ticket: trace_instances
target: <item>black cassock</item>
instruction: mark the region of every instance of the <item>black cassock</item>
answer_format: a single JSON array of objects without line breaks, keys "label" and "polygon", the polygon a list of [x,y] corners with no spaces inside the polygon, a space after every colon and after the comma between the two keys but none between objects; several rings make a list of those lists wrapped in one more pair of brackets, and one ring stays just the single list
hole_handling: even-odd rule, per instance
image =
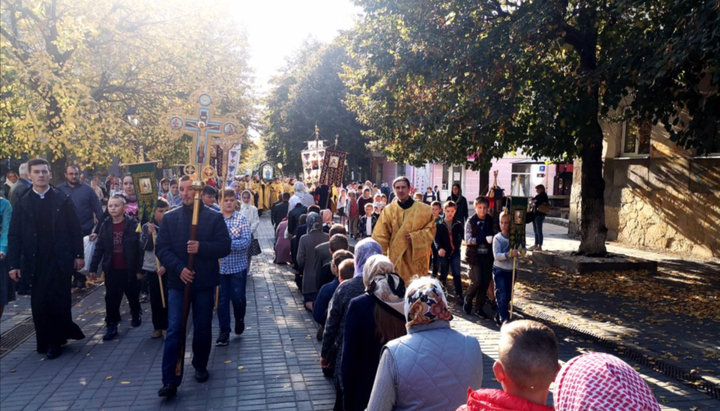
[{"label": "black cassock", "polygon": [[74,259],[82,257],[82,237],[73,204],[64,193],[51,188],[42,198],[32,190],[24,195],[13,212],[10,234],[10,260],[11,268],[21,268],[21,276],[31,276],[31,307],[36,333],[37,351],[43,353],[51,347],[64,345],[68,339],[83,339],[84,335],[78,326],[72,321],[71,304],[71,278]]}]

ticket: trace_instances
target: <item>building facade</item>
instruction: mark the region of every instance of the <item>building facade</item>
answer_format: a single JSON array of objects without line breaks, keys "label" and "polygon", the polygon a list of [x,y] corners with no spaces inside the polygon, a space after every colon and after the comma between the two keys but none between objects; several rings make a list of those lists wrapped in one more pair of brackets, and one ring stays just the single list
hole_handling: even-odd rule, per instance
[{"label": "building facade", "polygon": [[[625,122],[603,124],[604,143],[605,216],[609,240],[658,251],[669,251],[703,257],[720,256],[720,153],[698,156],[691,150],[682,149],[669,139],[668,133],[660,126]],[[570,234],[579,233],[579,172],[574,183],[574,195],[571,201]]]}]

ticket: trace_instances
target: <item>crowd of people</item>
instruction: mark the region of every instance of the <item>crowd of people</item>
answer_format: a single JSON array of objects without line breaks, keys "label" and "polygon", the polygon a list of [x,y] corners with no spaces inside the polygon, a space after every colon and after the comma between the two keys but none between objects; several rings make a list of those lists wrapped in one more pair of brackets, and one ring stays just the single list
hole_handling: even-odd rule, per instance
[{"label": "crowd of people", "polygon": [[[512,285],[510,261],[518,254],[509,244],[510,214],[492,215],[486,197],[473,200],[474,215],[468,218],[468,204],[458,185],[443,204],[433,189],[413,194],[409,180],[403,176],[388,184],[353,183],[346,187],[306,187],[303,182],[288,179],[265,182],[245,176],[224,188],[204,186],[195,239],[190,238],[195,192],[189,177],[160,180],[153,218],[146,222],[138,221],[138,206],[131,176],[109,176],[103,186],[96,177],[86,185],[77,166],[67,166],[63,185],[51,187],[49,162],[36,158],[21,166],[10,187],[10,201],[0,197],[1,302],[8,302],[10,280],[18,286],[27,281],[36,333],[36,350],[51,360],[59,356],[67,340],[85,337],[70,315],[71,286],[85,287],[84,271],[93,282],[100,274],[105,284],[106,325],[104,341],[118,338],[123,295],[129,303],[131,329],[142,324],[141,289],[147,284],[153,323],[152,338],[164,338],[161,397],[175,397],[181,378],[186,312],[192,312],[194,377],[199,383],[209,380],[208,361],[212,344],[213,310],[217,302],[218,347],[229,346],[231,333],[242,335],[247,304],[245,290],[253,256],[260,253],[257,232],[262,212],[268,211],[275,230],[274,263],[291,265],[305,306],[317,324],[321,350],[320,369],[335,383],[335,410],[463,410],[546,409],[550,386],[555,381],[554,408],[562,410],[609,409],[660,409],[651,392],[633,368],[609,354],[585,354],[559,366],[556,335],[546,326],[530,320],[511,320],[509,309]],[[483,354],[477,339],[453,329],[447,278],[452,273],[455,303],[465,311],[489,318],[484,306],[494,308],[501,335],[493,373],[503,390],[483,388]],[[463,293],[459,261],[464,258],[469,267],[470,287]]]}]

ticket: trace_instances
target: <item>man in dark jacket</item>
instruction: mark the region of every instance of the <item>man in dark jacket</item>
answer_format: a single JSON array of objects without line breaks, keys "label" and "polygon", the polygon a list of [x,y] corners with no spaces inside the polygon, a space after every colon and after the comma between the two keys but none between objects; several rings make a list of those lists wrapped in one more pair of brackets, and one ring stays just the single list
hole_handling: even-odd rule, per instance
[{"label": "man in dark jacket", "polygon": [[290,197],[290,193],[281,193],[281,200],[273,204],[271,208],[271,218],[274,229],[277,229],[277,227],[280,223],[288,214],[289,201]]},{"label": "man in dark jacket", "polygon": [[457,206],[453,201],[446,201],[444,209],[444,219],[436,224],[436,232],[434,244],[438,252],[440,267],[440,281],[444,286],[448,273],[449,268],[452,272],[454,285],[458,304],[463,304],[462,293],[462,287],[460,271],[460,253],[464,232],[463,224],[455,218]]},{"label": "man in dark jacket", "polygon": [[[69,196],[74,203],[83,236],[90,236],[90,241],[94,240],[95,235],[91,234],[95,225],[96,219],[99,223],[102,220],[103,212],[99,198],[93,189],[88,185],[80,182],[80,174],[79,167],[75,165],[66,166],[65,177],[66,181],[58,186],[57,188]],[[75,280],[73,285],[84,290],[86,282],[85,276],[79,272],[74,273]],[[86,256],[90,258],[93,256]]]},{"label": "man in dark jacket", "polygon": [[70,279],[73,272],[84,267],[84,251],[80,227],[72,201],[67,195],[49,185],[50,176],[49,163],[43,159],[33,159],[28,162],[28,170],[33,182],[33,188],[18,198],[14,207],[8,239],[9,243],[8,261],[10,278],[17,283],[22,276],[31,280],[31,308],[36,332],[37,352],[46,354],[49,360],[61,355],[61,347],[69,339],[83,339],[84,335],[78,326],[72,321],[71,306]]},{"label": "man in dark jacket", "polygon": [[[225,221],[221,215],[201,205],[198,215],[197,236],[196,241],[189,241],[193,213],[194,191],[189,177],[183,176],[179,186],[183,205],[164,215],[157,239],[156,254],[160,262],[167,270],[169,290],[168,295],[168,330],[163,352],[162,369],[163,386],[157,394],[162,397],[171,397],[175,395],[182,380],[182,375],[176,376],[176,363],[181,338],[186,338],[181,335],[184,285],[192,286],[191,301],[194,333],[193,338],[193,357],[192,364],[195,369],[195,377],[198,382],[205,382],[209,377],[207,367],[212,341],[212,331],[211,326],[214,303],[215,289],[219,282],[219,268],[218,259],[227,256],[231,250],[231,242]],[[194,269],[190,270],[187,266],[189,254],[195,254]]]}]

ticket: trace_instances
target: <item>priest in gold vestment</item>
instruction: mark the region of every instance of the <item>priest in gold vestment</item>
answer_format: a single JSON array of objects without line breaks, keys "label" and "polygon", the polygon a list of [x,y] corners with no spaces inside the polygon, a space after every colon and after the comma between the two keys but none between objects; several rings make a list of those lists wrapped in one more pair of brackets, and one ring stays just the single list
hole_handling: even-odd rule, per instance
[{"label": "priest in gold vestment", "polygon": [[387,255],[395,266],[395,270],[405,282],[405,284],[409,284],[411,278],[416,275],[423,276],[427,275],[432,244],[436,230],[431,207],[421,202],[414,201],[410,196],[410,184],[407,177],[397,177],[393,183],[396,199],[382,211],[373,231],[372,238],[382,246],[383,254]]}]

